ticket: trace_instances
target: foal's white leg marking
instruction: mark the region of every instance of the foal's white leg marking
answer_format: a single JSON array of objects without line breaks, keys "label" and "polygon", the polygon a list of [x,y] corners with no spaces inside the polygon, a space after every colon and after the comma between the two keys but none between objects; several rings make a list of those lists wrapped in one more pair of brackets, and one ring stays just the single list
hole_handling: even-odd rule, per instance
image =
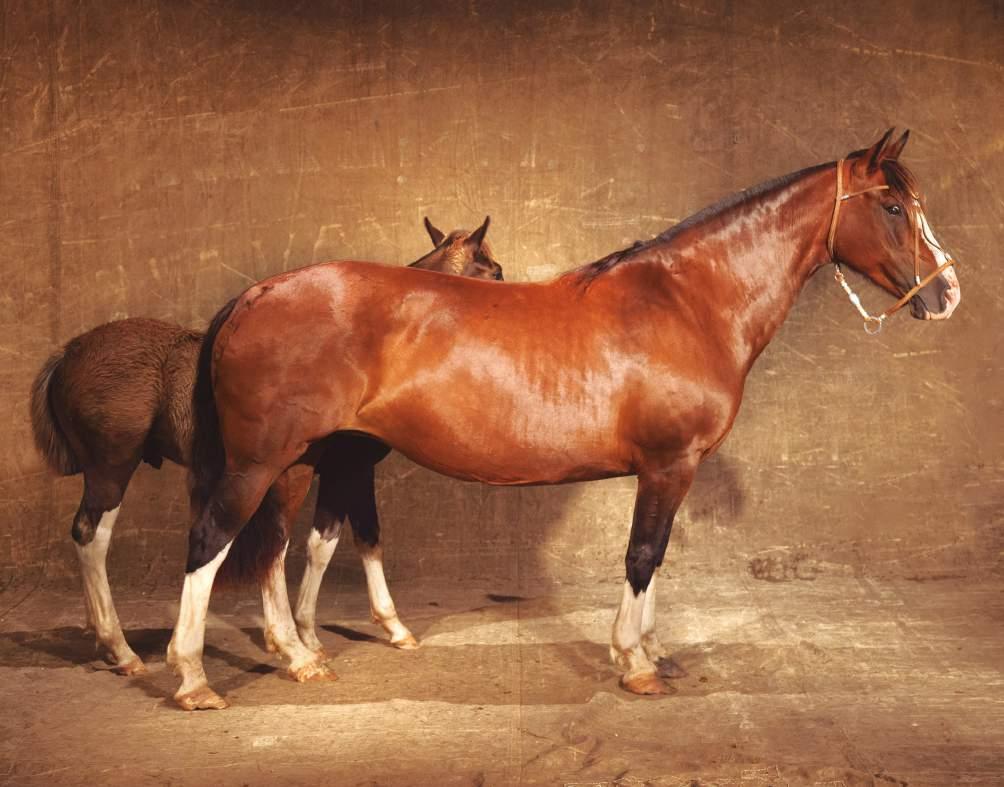
[{"label": "foal's white leg marking", "polygon": [[323,647],[317,636],[315,626],[317,600],[322,579],[337,546],[341,528],[340,524],[335,527],[334,535],[330,539],[326,539],[313,527],[308,538],[307,549],[308,560],[300,587],[295,612],[295,621],[300,638],[307,647],[318,653],[323,652]]},{"label": "foal's white leg marking", "polygon": [[669,654],[661,644],[656,631],[656,615],[655,611],[656,593],[656,577],[654,573],[645,592],[645,601],[642,614],[641,631],[641,644],[648,658],[654,662],[664,659],[669,658]]},{"label": "foal's white leg marking", "polygon": [[228,703],[209,688],[202,661],[207,613],[214,579],[233,542],[231,540],[210,562],[193,572],[186,574],[177,623],[167,651],[167,660],[182,678],[182,683],[175,695],[176,701],[187,710],[199,708],[226,708]]},{"label": "foal's white leg marking", "polygon": [[614,623],[611,650],[611,657],[615,664],[626,670],[621,679],[622,686],[635,693],[646,694],[666,693],[667,689],[658,677],[655,666],[651,661],[642,646],[641,641],[642,623],[647,593],[643,591],[636,596],[629,582],[625,581],[621,605]]},{"label": "foal's white leg marking", "polygon": [[298,635],[289,602],[284,568],[284,564],[288,542],[274,563],[270,572],[261,585],[265,619],[265,641],[290,662],[288,669],[291,676],[300,682],[320,677],[333,678],[333,673],[327,668],[319,654],[305,646]]},{"label": "foal's white leg marking", "polygon": [[106,570],[106,560],[113,528],[120,510],[120,506],[102,514],[92,541],[85,546],[75,545],[81,567],[88,626],[94,629],[98,643],[106,648],[114,660],[116,670],[125,674],[136,674],[146,671],[143,663],[126,642],[112,598]]},{"label": "foal's white leg marking", "polygon": [[378,544],[374,547],[361,549],[360,554],[367,581],[371,610],[374,620],[380,623],[390,637],[391,644],[402,649],[413,649],[418,647],[418,641],[399,619],[385,579],[382,560],[382,547]]}]

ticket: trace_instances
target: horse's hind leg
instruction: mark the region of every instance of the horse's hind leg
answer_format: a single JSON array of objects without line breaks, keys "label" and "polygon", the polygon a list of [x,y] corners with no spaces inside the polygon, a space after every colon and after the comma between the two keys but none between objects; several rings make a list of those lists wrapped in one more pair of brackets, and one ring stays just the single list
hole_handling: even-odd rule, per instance
[{"label": "horse's hind leg", "polygon": [[179,706],[187,710],[228,707],[226,701],[209,687],[202,661],[207,613],[214,579],[238,532],[256,510],[275,475],[266,465],[252,465],[242,472],[228,470],[198,516],[189,535],[188,562],[177,623],[167,650],[167,660],[183,680],[174,697]]},{"label": "horse's hind leg", "polygon": [[115,468],[85,468],[85,486],[83,498],[74,520],[72,533],[81,569],[88,628],[93,628],[98,645],[106,649],[117,673],[127,675],[146,672],[146,667],[126,642],[112,598],[107,573],[106,560],[113,529],[119,513],[122,497],[138,462],[131,462]]},{"label": "horse's hind leg", "polygon": [[282,528],[285,539],[285,545],[262,580],[261,586],[265,616],[265,631],[266,643],[290,662],[288,669],[290,675],[300,682],[317,679],[335,679],[335,675],[326,664],[326,657],[323,653],[304,644],[300,637],[289,603],[284,567],[285,554],[288,547],[288,534],[295,521],[297,513],[308,490],[313,474],[313,467],[308,465],[296,465],[285,472],[274,485],[272,492],[278,504],[278,526]]},{"label": "horse's hind leg", "polygon": [[667,692],[643,643],[643,633],[647,625],[650,644],[654,633],[654,596],[650,603],[647,598],[649,589],[654,592],[653,578],[657,567],[662,562],[675,514],[689,488],[696,466],[696,462],[686,461],[677,463],[665,471],[639,473],[639,483],[626,562],[626,578],[622,601],[613,628],[611,655],[614,663],[626,670],[621,680],[624,689],[639,694],[658,694]]}]

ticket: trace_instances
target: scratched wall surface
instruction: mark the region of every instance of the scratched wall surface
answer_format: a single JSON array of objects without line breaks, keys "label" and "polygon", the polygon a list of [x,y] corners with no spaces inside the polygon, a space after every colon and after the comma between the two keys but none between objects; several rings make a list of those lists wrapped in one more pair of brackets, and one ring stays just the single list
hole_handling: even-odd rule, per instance
[{"label": "scratched wall surface", "polygon": [[[776,580],[861,572],[923,578],[994,571],[1004,548],[1004,423],[1001,345],[1004,275],[999,258],[1004,216],[1004,3],[691,1],[687,2],[340,3],[190,0],[95,2],[0,0],[0,412],[6,435],[0,457],[0,583],[69,579],[76,573],[69,531],[82,480],[51,478],[34,452],[26,416],[28,386],[46,355],[75,335],[106,320],[143,314],[202,328],[218,306],[256,279],[317,260],[352,258],[404,263],[426,251],[423,215],[446,227],[474,225],[491,213],[490,239],[511,280],[542,279],[654,234],[727,193],[867,145],[894,123],[914,129],[905,157],[925,187],[933,229],[962,262],[963,304],[949,324],[921,324],[902,315],[879,337],[869,338],[825,271],[814,279],[749,379],[742,414],[719,456],[705,466],[673,533],[670,570],[730,570]],[[568,581],[620,575],[634,488],[632,479],[548,489],[494,489],[448,481],[395,457],[381,468],[379,491],[391,576],[494,577],[513,584],[540,578]],[[178,583],[182,568],[187,516],[182,471],[142,467],[126,498],[112,556],[112,583]],[[355,570],[351,546],[338,557],[343,570]]]}]

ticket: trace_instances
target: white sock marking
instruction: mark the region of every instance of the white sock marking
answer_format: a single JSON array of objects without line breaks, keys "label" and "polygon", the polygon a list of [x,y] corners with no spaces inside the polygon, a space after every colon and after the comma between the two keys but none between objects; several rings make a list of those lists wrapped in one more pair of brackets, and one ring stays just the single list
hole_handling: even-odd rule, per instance
[{"label": "white sock marking", "polygon": [[382,553],[382,548],[379,544],[372,548],[361,552],[361,559],[366,577],[371,609],[374,616],[387,632],[392,643],[397,643],[412,638],[412,634],[399,620],[396,609],[388,588],[383,570]]},{"label": "white sock marking", "polygon": [[303,644],[297,632],[289,601],[284,566],[285,557],[288,546],[288,542],[277,558],[269,574],[262,582],[261,587],[265,620],[265,633],[266,641],[274,645],[278,652],[290,662],[289,670],[293,674],[306,665],[317,661],[317,655]]},{"label": "white sock marking", "polygon": [[207,612],[214,579],[220,566],[225,559],[233,542],[231,541],[208,563],[192,573],[186,574],[177,623],[168,648],[168,662],[174,665],[183,680],[177,694],[185,694],[208,684],[202,662]]},{"label": "white sock marking", "polygon": [[641,646],[642,623],[647,594],[643,591],[636,596],[629,581],[625,581],[621,605],[614,622],[612,640],[612,655],[618,663],[625,667],[627,676],[648,672],[654,672],[655,668]]},{"label": "white sock marking", "polygon": [[126,642],[112,598],[107,575],[106,561],[112,532],[120,510],[119,506],[102,514],[91,542],[85,546],[75,545],[80,563],[89,625],[93,625],[99,643],[108,649],[118,666],[140,661]]},{"label": "white sock marking", "polygon": [[307,545],[307,563],[301,583],[296,606],[295,617],[298,632],[303,643],[314,651],[320,651],[323,647],[316,634],[316,610],[319,591],[323,577],[338,544],[341,526],[338,525],[332,538],[327,540],[315,529],[311,529]]}]

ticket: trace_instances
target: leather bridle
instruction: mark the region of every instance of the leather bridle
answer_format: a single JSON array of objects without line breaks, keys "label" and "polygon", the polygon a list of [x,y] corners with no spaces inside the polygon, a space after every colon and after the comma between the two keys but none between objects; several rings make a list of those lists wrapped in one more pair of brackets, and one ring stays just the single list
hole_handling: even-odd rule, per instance
[{"label": "leather bridle", "polygon": [[[881,330],[884,320],[897,312],[911,300],[915,295],[949,267],[955,265],[955,261],[945,251],[946,262],[922,279],[920,275],[920,262],[919,247],[921,228],[921,221],[919,203],[914,220],[914,241],[913,248],[915,285],[892,306],[877,316],[870,314],[862,304],[858,295],[852,290],[843,273],[836,256],[834,244],[841,204],[845,201],[872,191],[889,190],[889,185],[874,186],[855,192],[843,194],[843,172],[845,159],[840,159],[837,163],[836,178],[836,191],[834,207],[827,239],[827,249],[835,268],[835,279],[864,320],[864,330],[870,334],[876,334]],[[925,240],[929,240],[925,233]]]}]

